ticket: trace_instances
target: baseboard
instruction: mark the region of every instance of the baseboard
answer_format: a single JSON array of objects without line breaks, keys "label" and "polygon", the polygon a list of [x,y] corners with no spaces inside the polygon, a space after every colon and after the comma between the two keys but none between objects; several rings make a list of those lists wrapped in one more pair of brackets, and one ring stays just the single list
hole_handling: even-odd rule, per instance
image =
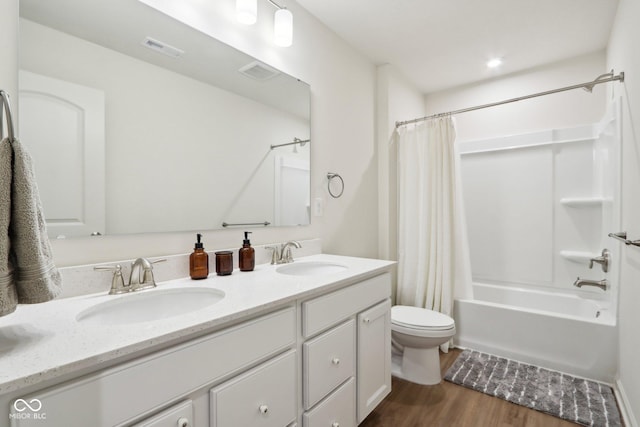
[{"label": "baseboard", "polygon": [[626,394],[623,386],[619,379],[615,381],[615,385],[613,388],[615,396],[617,400],[622,418],[625,426],[628,427],[639,427],[638,423],[631,409],[631,406]]}]

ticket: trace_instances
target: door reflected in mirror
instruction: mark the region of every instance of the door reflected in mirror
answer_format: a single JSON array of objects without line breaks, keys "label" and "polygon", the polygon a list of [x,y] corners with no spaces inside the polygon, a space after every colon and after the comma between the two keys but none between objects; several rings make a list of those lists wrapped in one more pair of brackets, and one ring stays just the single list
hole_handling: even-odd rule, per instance
[{"label": "door reflected in mirror", "polygon": [[310,221],[310,86],[167,16],[135,0],[20,0],[20,53],[19,136],[34,158],[38,183],[51,237],[87,236],[92,233],[117,234],[203,230],[230,227],[309,225]]}]

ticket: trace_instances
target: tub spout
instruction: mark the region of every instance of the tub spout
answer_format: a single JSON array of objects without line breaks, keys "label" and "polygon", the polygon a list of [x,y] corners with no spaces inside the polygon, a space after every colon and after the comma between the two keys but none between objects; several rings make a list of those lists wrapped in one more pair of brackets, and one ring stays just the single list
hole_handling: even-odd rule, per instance
[{"label": "tub spout", "polygon": [[606,291],[608,287],[608,283],[607,279],[605,279],[598,281],[594,280],[582,279],[579,276],[574,283],[573,285],[580,288],[583,286],[593,286],[598,287],[604,291]]}]

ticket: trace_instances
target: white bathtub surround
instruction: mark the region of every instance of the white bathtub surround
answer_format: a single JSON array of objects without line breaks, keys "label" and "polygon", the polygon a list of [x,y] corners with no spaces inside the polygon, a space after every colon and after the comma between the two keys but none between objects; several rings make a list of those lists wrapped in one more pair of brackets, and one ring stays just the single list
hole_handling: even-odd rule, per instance
[{"label": "white bathtub surround", "polygon": [[[613,101],[601,121],[590,125],[464,142],[460,144],[463,182],[473,277],[474,282],[533,288],[579,294],[589,298],[613,301],[617,300],[620,257],[620,245],[606,234],[620,231],[620,178],[619,101]],[[606,292],[587,286],[579,288],[572,286],[577,277],[593,280],[607,279],[610,286]],[[590,259],[600,256],[604,248],[612,255],[607,273],[597,264],[589,268]]]},{"label": "white bathtub surround", "polygon": [[[398,250],[399,254],[397,304],[421,307],[452,315],[454,295],[459,298],[471,298],[471,274],[468,253],[462,196],[458,153],[455,144],[455,126],[451,117],[444,117],[401,127],[397,131],[398,142],[399,238]],[[443,350],[447,351],[449,345],[443,344]]]},{"label": "white bathtub surround", "polygon": [[616,327],[615,309],[607,302],[574,294],[474,283],[474,299],[460,299],[455,301],[454,316],[458,330],[454,339],[456,346],[472,349],[599,381],[614,384],[618,341]]},{"label": "white bathtub surround", "polygon": [[[612,384],[616,376],[618,353],[617,311],[619,286],[620,244],[606,235],[620,230],[620,138],[619,101],[613,101],[600,122],[589,125],[465,142],[461,144],[464,192],[467,214],[473,276],[474,299],[456,298],[455,317],[458,333],[455,339],[457,345]],[[589,269],[590,260],[600,255],[607,248],[612,258],[607,273],[597,262]],[[576,277],[597,281],[607,279],[607,290],[590,286],[574,287]]]}]

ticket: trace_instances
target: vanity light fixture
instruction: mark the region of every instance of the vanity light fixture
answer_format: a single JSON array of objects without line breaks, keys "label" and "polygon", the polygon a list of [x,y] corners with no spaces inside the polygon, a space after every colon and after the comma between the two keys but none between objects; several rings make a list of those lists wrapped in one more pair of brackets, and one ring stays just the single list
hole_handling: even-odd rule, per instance
[{"label": "vanity light fixture", "polygon": [[[272,0],[266,0],[277,8],[274,18],[274,43],[279,46],[284,47],[288,47],[292,45],[293,29],[293,15],[289,10]],[[257,0],[236,0],[236,17],[239,22],[247,25],[251,25],[255,23],[257,19]]]},{"label": "vanity light fixture", "polygon": [[292,45],[293,27],[293,17],[291,12],[285,8],[280,8],[275,12],[274,23],[274,43],[279,46],[284,47],[288,47]]}]

